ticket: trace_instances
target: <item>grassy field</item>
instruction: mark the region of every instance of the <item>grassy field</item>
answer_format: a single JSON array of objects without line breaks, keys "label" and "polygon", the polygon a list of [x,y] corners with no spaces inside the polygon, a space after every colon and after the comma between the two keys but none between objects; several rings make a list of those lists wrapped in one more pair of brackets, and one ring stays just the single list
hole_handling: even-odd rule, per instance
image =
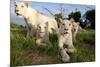
[{"label": "grassy field", "polygon": [[[11,30],[11,37],[10,35],[11,39],[11,66],[15,66],[28,65],[46,64],[52,64],[63,63],[59,58],[59,51],[57,43],[57,37],[56,37],[52,35],[50,37],[50,43],[47,44],[47,46],[37,46],[35,42],[35,38],[34,37],[32,38],[28,37],[30,38],[25,38],[26,30],[22,29],[24,30],[19,31]],[[76,42],[75,40],[74,45],[76,47],[77,51],[76,53],[70,54],[71,59],[70,63],[79,62],[86,62],[95,61],[95,31],[93,30],[89,30],[86,32],[79,32],[76,38]],[[11,28],[12,30],[14,26],[12,26]],[[23,28],[19,28],[17,29],[21,29]]]}]

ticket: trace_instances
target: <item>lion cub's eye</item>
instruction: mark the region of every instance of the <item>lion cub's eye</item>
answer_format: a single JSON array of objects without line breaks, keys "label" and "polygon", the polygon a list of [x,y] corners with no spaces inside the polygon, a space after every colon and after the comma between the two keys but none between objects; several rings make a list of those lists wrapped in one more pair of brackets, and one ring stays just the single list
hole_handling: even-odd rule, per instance
[{"label": "lion cub's eye", "polygon": [[38,25],[38,29],[41,29],[40,25],[39,27]]},{"label": "lion cub's eye", "polygon": [[70,23],[69,26],[71,25]]},{"label": "lion cub's eye", "polygon": [[61,24],[64,25],[66,24]]}]

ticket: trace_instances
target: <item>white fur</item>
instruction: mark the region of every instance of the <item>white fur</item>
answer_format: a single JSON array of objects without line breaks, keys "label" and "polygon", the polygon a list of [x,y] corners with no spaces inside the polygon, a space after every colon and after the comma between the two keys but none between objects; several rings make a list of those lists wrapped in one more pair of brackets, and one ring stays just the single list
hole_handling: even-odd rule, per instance
[{"label": "white fur", "polygon": [[[62,57],[62,59],[65,63],[66,62],[70,61],[70,57],[67,53],[67,52],[71,53],[75,52],[75,49],[73,45],[72,36],[72,25],[70,21],[68,20],[64,21],[60,24],[60,27],[58,33],[58,45],[61,51],[61,53],[60,53]],[[64,45],[68,46],[68,48],[64,48]]]},{"label": "white fur", "polygon": [[72,35],[73,41],[76,41],[76,36],[78,32],[79,28],[80,27],[79,22],[75,22],[75,20],[74,19],[70,19],[70,20],[72,24]]},{"label": "white fur", "polygon": [[[29,35],[30,31],[33,32],[37,32],[39,35],[40,37],[35,41],[39,44],[41,44],[42,41],[45,41],[43,40],[48,38],[45,38],[45,35],[48,30],[49,33],[53,33],[55,30],[58,34],[58,42],[59,44],[58,45],[61,51],[60,50],[61,57],[62,55],[62,59],[65,63],[66,62],[70,61],[70,56],[66,53],[69,52],[74,52],[75,50],[74,45],[73,47],[72,37],[72,33],[71,29],[72,31],[72,26],[70,22],[70,21],[67,20],[62,22],[60,25],[60,28],[58,29],[57,23],[55,19],[45,16],[39,13],[34,9],[29,6],[28,3],[14,3],[18,6],[16,8],[15,6],[15,11],[18,10],[20,11],[15,12],[17,15],[23,17],[25,19],[27,26],[27,31],[28,31],[27,35]],[[38,28],[39,25],[41,27],[40,31],[37,30]],[[68,46],[68,48],[64,48],[64,46],[63,48],[64,44]],[[47,29],[45,29],[46,23],[48,23]],[[25,6],[23,8],[20,6]],[[68,30],[65,30],[66,29]],[[41,33],[42,32],[44,33]]]},{"label": "white fur", "polygon": [[[32,28],[36,28],[37,30],[37,25],[40,24],[45,24],[47,21],[49,26],[48,27],[49,33],[53,33],[53,31],[54,30],[58,29],[57,28],[57,23],[55,19],[48,17],[39,13],[34,9],[29,6],[26,6],[25,3],[17,3],[19,2],[15,3],[17,6],[16,8],[15,6],[15,11],[18,10],[20,11],[16,12],[16,15],[18,12],[19,16],[20,16],[24,18],[26,22],[28,30],[28,32],[30,32],[29,27],[32,29]],[[31,32],[36,32],[32,30],[31,30]],[[23,7],[20,6],[25,6]],[[27,2],[27,4],[28,4],[28,3]],[[53,29],[53,30],[52,30],[52,29]]]},{"label": "white fur", "polygon": [[36,40],[36,44],[39,45],[46,45],[46,41],[47,43],[49,41],[49,37],[48,26],[48,21],[46,24],[42,24],[38,25],[37,30],[37,34],[36,32],[37,35]]}]

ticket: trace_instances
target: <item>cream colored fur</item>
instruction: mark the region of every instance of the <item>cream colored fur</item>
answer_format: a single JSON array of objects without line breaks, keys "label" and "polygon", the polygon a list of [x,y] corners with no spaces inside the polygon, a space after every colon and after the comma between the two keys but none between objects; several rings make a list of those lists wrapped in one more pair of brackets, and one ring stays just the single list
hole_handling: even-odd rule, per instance
[{"label": "cream colored fur", "polygon": [[[58,45],[60,49],[60,53],[62,58],[61,58],[63,62],[67,62],[70,61],[70,56],[66,53],[68,52],[70,53],[71,51],[71,53],[75,51],[75,49],[73,45],[72,36],[72,25],[69,20],[63,21],[62,22],[60,25],[60,28],[58,29],[57,23],[55,19],[48,17],[39,13],[34,9],[30,7],[28,3],[26,2],[23,3],[15,2],[15,14],[16,12],[17,16],[22,17],[24,18],[27,25],[27,35],[28,37],[30,33],[36,32],[37,36],[37,38],[36,43],[39,44],[45,44],[42,42],[46,41],[43,39],[47,39],[44,37],[49,33],[47,32],[52,33],[55,31],[57,32],[58,38]],[[67,47],[68,45],[68,48],[64,48],[64,43]],[[47,23],[49,25],[44,25]]]},{"label": "cream colored fur", "polygon": [[[28,2],[24,2],[20,3],[21,2],[15,2],[15,12],[19,17],[23,17],[25,19],[27,26],[27,32],[28,30],[27,35],[28,37],[31,32],[37,32],[33,30],[35,29],[33,28],[37,29],[37,25],[42,24],[46,24],[44,23],[48,22],[48,26],[49,24],[48,29],[49,33],[53,33],[53,31],[54,30],[58,29],[57,28],[57,23],[55,19],[48,17],[39,13],[37,13],[39,12],[29,6]],[[52,30],[52,29],[53,29],[53,30]]]},{"label": "cream colored fur", "polygon": [[72,35],[73,41],[76,41],[76,36],[78,32],[79,28],[80,27],[79,22],[75,22],[74,19],[69,20],[71,21],[72,25]]},{"label": "cream colored fur", "polygon": [[47,23],[38,25],[37,31],[36,35],[37,34],[36,40],[36,44],[39,45],[46,45],[46,44],[49,40],[49,36],[48,25],[48,21]]},{"label": "cream colored fur", "polygon": [[[61,52],[60,53],[62,57],[62,60],[65,62],[69,62],[70,60],[70,56],[66,53],[69,52],[67,53],[71,53],[75,52],[75,49],[73,45],[72,36],[72,25],[70,21],[68,20],[64,20],[66,21],[62,21],[60,24],[60,26],[58,32],[58,45],[60,49]],[[68,46],[66,47],[68,48],[64,48],[64,45]]]}]

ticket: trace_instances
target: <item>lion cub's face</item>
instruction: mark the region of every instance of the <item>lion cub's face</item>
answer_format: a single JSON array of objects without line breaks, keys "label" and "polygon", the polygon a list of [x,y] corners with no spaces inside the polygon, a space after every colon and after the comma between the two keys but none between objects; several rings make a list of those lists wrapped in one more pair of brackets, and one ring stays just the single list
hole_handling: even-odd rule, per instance
[{"label": "lion cub's face", "polygon": [[47,28],[46,24],[42,24],[38,25],[38,29],[37,27],[38,32],[37,35],[38,33],[40,37],[44,37],[46,32]]},{"label": "lion cub's face", "polygon": [[75,23],[77,22],[73,22],[72,24],[73,28],[72,30],[73,32],[77,32],[79,28],[79,22]]},{"label": "lion cub's face", "polygon": [[72,27],[72,25],[70,21],[68,20],[63,21],[60,25],[60,33],[63,34],[67,34],[71,33]]},{"label": "lion cub's face", "polygon": [[28,7],[28,3],[24,2],[25,3],[21,2],[15,2],[15,12],[17,16],[22,17],[24,16],[26,12]]}]

